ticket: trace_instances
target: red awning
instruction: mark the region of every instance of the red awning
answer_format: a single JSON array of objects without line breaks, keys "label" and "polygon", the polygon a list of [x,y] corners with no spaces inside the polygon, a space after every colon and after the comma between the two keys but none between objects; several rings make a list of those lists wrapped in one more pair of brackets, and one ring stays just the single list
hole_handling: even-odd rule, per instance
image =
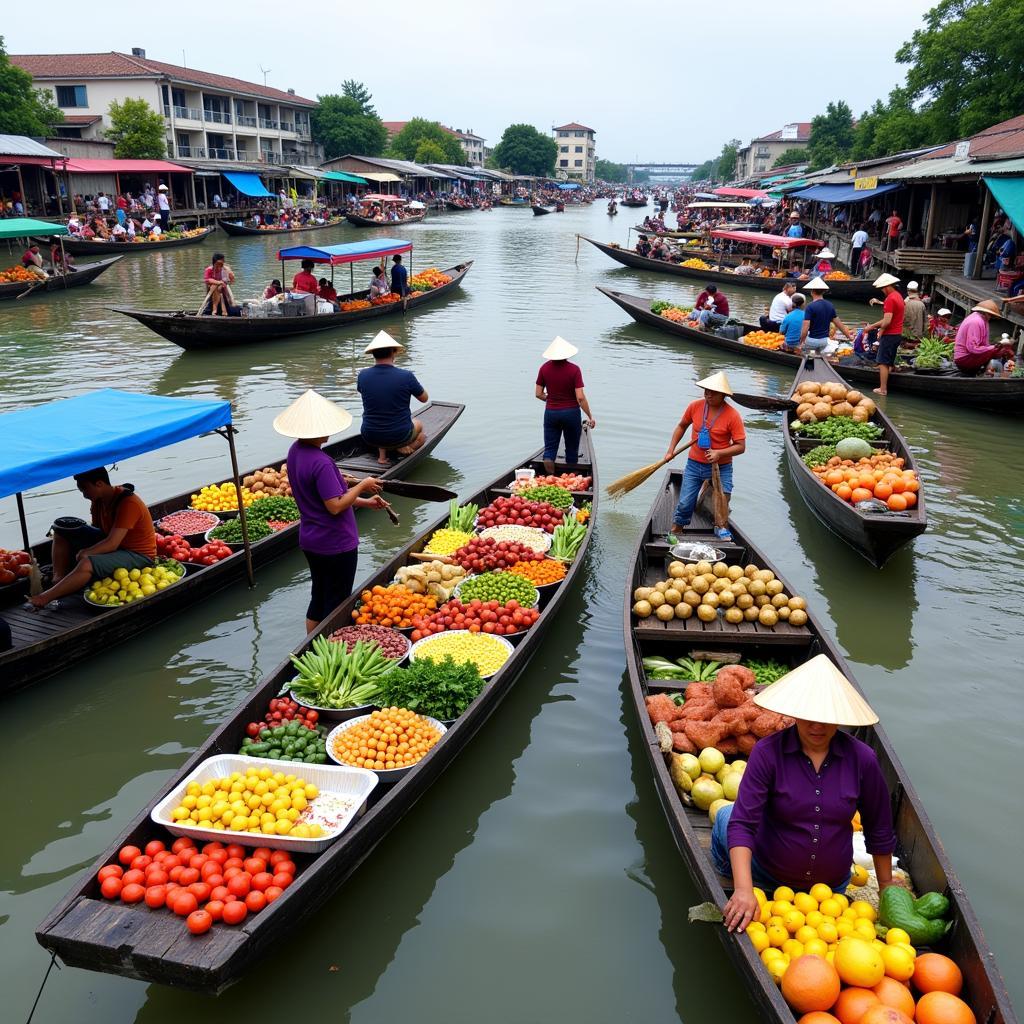
[{"label": "red awning", "polygon": [[35,155],[27,155],[23,156],[13,155],[0,155],[0,165],[35,165],[50,168],[55,164],[59,168],[63,166],[64,157],[50,157]]},{"label": "red awning", "polygon": [[763,199],[768,197],[768,193],[764,190],[759,189],[741,188],[724,187],[713,190],[715,195],[750,199],[759,198]]},{"label": "red awning", "polygon": [[147,174],[194,173],[192,169],[165,161],[137,159],[101,159],[69,158],[67,162],[67,170],[72,173],[97,174]]},{"label": "red awning", "polygon": [[403,203],[407,202],[404,198],[392,195],[375,193],[376,194],[365,194],[359,198],[361,202],[382,202]]},{"label": "red awning", "polygon": [[811,247],[820,248],[825,244],[820,240],[797,238],[744,231],[712,230],[711,235],[715,238],[727,239],[738,242],[775,248],[789,249],[803,247]]}]

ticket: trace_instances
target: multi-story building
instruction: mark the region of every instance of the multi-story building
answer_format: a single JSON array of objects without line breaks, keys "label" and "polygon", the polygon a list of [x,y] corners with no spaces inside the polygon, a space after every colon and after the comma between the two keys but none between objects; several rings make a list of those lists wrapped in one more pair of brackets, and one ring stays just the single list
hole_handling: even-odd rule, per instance
[{"label": "multi-story building", "polygon": [[595,130],[573,122],[552,129],[558,149],[556,160],[556,171],[569,177],[586,181],[593,181],[595,177],[596,160],[595,151]]},{"label": "multi-story building", "polygon": [[165,117],[168,157],[191,166],[227,162],[263,165],[317,165],[323,156],[311,138],[310,113],[318,104],[289,90],[285,91],[225,76],[148,59],[144,50],[136,47],[128,54],[117,52],[57,55],[11,55],[10,61],[30,73],[36,86],[49,91],[67,118],[59,131],[65,137],[98,138],[109,124],[110,102],[133,98],[142,99]]},{"label": "multi-story building", "polygon": [[738,151],[734,175],[736,180],[741,180],[769,172],[777,158],[788,149],[804,149],[808,145],[811,126],[809,122],[794,122],[786,125],[781,129],[765,136],[752,139],[750,143]]},{"label": "multi-story building", "polygon": [[464,132],[460,129],[456,128],[454,132],[459,141],[466,156],[467,162],[470,166],[482,166],[485,159],[485,139],[474,134],[471,129]]}]

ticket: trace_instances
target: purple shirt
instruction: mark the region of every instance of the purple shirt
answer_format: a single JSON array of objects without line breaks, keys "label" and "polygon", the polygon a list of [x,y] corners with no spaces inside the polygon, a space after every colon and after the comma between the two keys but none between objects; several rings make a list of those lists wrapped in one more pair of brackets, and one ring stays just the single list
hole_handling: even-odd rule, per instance
[{"label": "purple shirt", "polygon": [[806,891],[813,883],[841,884],[849,875],[852,862],[852,818],[859,809],[868,853],[893,853],[896,843],[891,814],[890,796],[876,756],[868,745],[839,730],[818,773],[802,750],[795,725],[758,741],[750,756],[728,825],[728,845],[748,847],[761,866],[779,881]]},{"label": "purple shirt", "polygon": [[334,516],[326,509],[324,501],[344,495],[348,489],[340,471],[330,456],[315,446],[295,441],[289,450],[287,460],[289,482],[301,516],[299,537],[301,549],[316,554],[329,555],[350,551],[358,547],[359,538],[353,506]]}]

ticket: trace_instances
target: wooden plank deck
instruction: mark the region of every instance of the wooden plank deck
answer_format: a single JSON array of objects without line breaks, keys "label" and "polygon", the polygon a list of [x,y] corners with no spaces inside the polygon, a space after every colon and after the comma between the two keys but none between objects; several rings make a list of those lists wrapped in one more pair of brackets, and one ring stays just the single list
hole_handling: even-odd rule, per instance
[{"label": "wooden plank deck", "polygon": [[24,603],[3,608],[3,617],[11,628],[13,648],[31,645],[62,633],[75,626],[107,613],[90,609],[79,594],[60,600],[60,607],[36,610]]},{"label": "wooden plank deck", "polygon": [[[994,300],[1001,309],[1001,317],[1018,327],[1024,327],[1024,310],[1019,305],[1007,307],[1003,305],[1007,297],[1006,293],[997,291],[995,278],[984,278],[977,280],[966,278],[961,274],[953,274],[945,273],[935,278],[933,291],[944,296],[944,302],[952,307],[958,307],[966,313],[979,302],[985,299]],[[939,308],[933,298],[932,307]]]}]

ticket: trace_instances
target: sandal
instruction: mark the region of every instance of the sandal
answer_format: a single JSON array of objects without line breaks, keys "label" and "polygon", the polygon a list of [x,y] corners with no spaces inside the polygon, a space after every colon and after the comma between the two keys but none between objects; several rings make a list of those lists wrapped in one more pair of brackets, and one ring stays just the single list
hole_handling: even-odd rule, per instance
[{"label": "sandal", "polygon": [[716,527],[714,530],[714,535],[717,539],[722,541],[731,542],[733,539],[731,532],[726,528],[722,527]]}]

